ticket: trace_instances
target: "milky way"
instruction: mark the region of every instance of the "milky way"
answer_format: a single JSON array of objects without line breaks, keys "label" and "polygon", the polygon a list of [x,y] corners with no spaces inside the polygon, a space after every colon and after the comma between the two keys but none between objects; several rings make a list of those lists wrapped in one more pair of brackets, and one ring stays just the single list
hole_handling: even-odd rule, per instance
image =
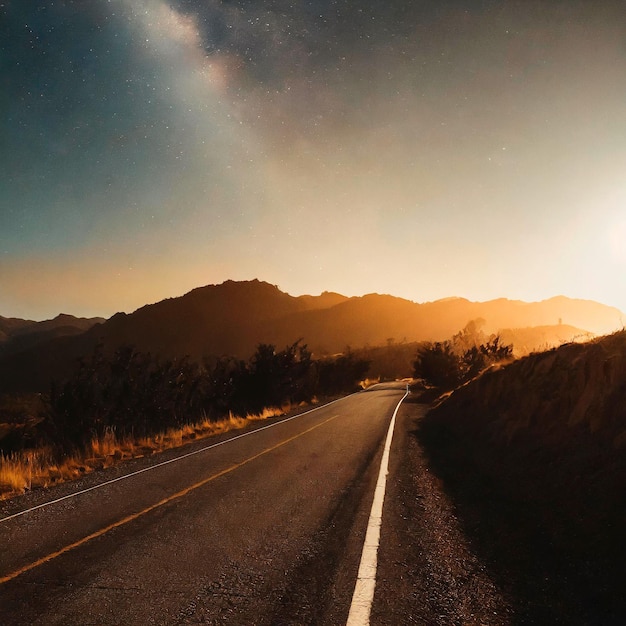
[{"label": "milky way", "polygon": [[0,3],[0,159],[0,315],[40,319],[61,312],[108,315],[229,278],[260,277],[294,294],[328,289],[354,295],[378,290],[421,301],[452,295],[481,299],[503,296],[535,300],[557,294],[596,299],[626,309],[626,289],[621,278],[626,267],[626,20],[619,2],[282,2],[127,0],[35,3],[11,0]]}]

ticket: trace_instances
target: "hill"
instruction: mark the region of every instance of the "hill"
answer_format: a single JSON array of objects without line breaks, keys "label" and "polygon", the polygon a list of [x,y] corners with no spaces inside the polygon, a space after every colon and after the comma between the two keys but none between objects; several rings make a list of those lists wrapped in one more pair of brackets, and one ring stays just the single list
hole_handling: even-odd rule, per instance
[{"label": "hill", "polygon": [[[583,623],[614,624],[626,622],[626,603],[622,591],[626,559],[623,537],[626,503],[626,330],[585,344],[572,344],[516,361],[500,370],[490,372],[455,391],[424,419],[419,432],[439,473],[456,500],[469,531],[503,581],[511,581],[511,594],[515,595],[515,572],[532,572],[538,588],[519,595],[547,594],[575,608],[572,615],[534,615],[534,623]],[[533,608],[526,606],[521,611],[532,614]]]},{"label": "hill", "polygon": [[39,322],[14,318],[7,318],[0,316],[0,356],[18,353],[39,344],[44,343],[58,337],[79,335],[98,324],[105,322],[105,318],[79,318],[65,314],[61,314],[53,319]]},{"label": "hill", "polygon": [[79,334],[50,337],[10,354],[0,355],[0,391],[47,391],[52,378],[63,378],[69,374],[77,358],[91,352],[98,343],[110,351],[123,344],[134,344],[138,349],[171,358],[187,355],[194,359],[230,355],[245,359],[250,357],[259,343],[271,343],[281,348],[302,339],[317,356],[341,352],[348,346],[354,347],[384,345],[390,340],[405,342],[446,339],[465,326],[470,319],[484,318],[486,332],[496,332],[500,329],[564,323],[596,333],[618,327],[621,314],[617,309],[591,302],[558,298],[538,303],[527,303],[504,300],[476,303],[458,298],[422,304],[387,295],[372,294],[351,298],[326,292],[319,296],[292,296],[265,282],[254,280],[240,282],[230,281],[198,288],[182,296],[145,306],[130,314],[119,313],[103,323],[94,325]]},{"label": "hill", "polygon": [[594,334],[566,324],[559,325],[527,327],[525,328],[503,328],[498,331],[503,345],[513,345],[514,349],[513,354],[517,357],[526,356],[534,352],[542,352],[557,347],[566,343],[579,343],[588,341],[594,338]]}]

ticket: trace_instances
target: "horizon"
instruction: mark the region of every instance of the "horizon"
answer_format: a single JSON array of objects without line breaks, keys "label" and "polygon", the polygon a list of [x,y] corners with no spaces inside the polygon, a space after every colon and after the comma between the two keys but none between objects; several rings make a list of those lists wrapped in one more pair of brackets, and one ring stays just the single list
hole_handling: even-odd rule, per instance
[{"label": "horizon", "polygon": [[5,80],[0,110],[4,124],[0,166],[0,316],[35,320],[50,319],[62,312],[81,317],[110,317],[209,284],[264,275],[293,296],[333,291],[350,297],[381,292],[421,303],[459,296],[478,303],[500,298],[535,303],[559,295],[598,302],[626,312],[626,216],[624,104],[626,93],[622,3],[614,0],[590,2],[489,0],[410,3],[400,1],[353,3],[321,0],[284,9],[280,2],[215,4],[191,0],[98,0],[80,8],[64,3],[41,6],[9,0],[1,8],[0,55]]},{"label": "horizon", "polygon": [[166,300],[181,298],[195,290],[210,287],[218,287],[228,282],[243,283],[250,283],[259,282],[275,287],[280,291],[295,298],[302,297],[318,297],[326,293],[333,293],[348,298],[359,298],[371,295],[387,296],[406,300],[420,305],[438,302],[457,300],[463,300],[476,304],[483,304],[500,300],[525,304],[535,304],[561,298],[576,301],[583,301],[592,302],[600,305],[614,308],[622,315],[626,316],[623,310],[609,304],[586,298],[577,298],[558,294],[537,300],[525,300],[517,298],[499,297],[477,300],[460,296],[448,296],[431,300],[416,300],[384,292],[372,292],[350,295],[336,291],[325,289],[318,293],[301,293],[295,294],[285,290],[281,286],[270,281],[257,278],[239,280],[227,279],[219,283],[213,283],[197,286],[180,294],[167,296],[153,302],[146,302],[131,310],[117,310],[108,314],[78,314],[71,311],[60,311],[49,316],[37,319],[6,315],[0,310],[0,317],[6,318],[21,319],[38,322],[52,320],[60,316],[67,315],[79,318],[102,318],[107,320],[119,313],[129,315],[146,306],[150,306]]}]

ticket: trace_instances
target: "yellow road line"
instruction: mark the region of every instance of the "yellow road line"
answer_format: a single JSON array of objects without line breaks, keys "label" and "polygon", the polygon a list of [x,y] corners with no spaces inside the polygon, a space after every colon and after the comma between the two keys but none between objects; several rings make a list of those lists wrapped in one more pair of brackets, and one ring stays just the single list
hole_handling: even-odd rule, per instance
[{"label": "yellow road line", "polygon": [[268,453],[273,451],[337,418],[337,414],[320,423],[256,454],[241,462],[237,463],[190,486],[136,513],[130,515],[52,553],[47,555],[0,578],[0,584],[8,582],[23,574],[72,550],[116,528],[124,525],[168,503],[181,498],[212,481],[233,471]]}]

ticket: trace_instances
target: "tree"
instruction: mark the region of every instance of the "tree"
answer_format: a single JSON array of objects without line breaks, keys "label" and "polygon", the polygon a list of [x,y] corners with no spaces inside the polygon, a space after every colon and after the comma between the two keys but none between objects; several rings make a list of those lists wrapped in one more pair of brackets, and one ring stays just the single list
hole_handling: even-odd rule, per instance
[{"label": "tree", "polygon": [[443,342],[427,343],[418,349],[417,357],[414,363],[414,373],[416,377],[422,379],[431,385],[445,389],[450,389],[458,385],[461,379],[460,362],[458,355],[454,351],[450,341]]},{"label": "tree", "polygon": [[350,391],[354,390],[359,382],[364,379],[368,372],[370,367],[370,361],[355,355],[352,351],[348,350],[346,353],[334,358],[323,359],[316,362],[316,373],[318,393],[326,395],[333,395],[346,391]]},{"label": "tree", "polygon": [[279,406],[287,402],[297,402],[309,400],[314,394],[310,372],[312,365],[311,355],[306,346],[298,341],[282,350],[277,352],[275,346],[268,344],[259,344],[255,353],[247,364],[241,363],[235,375],[234,406],[238,412],[260,412],[263,408]]},{"label": "tree", "polygon": [[475,322],[470,322],[463,330],[448,341],[423,344],[418,350],[416,359],[414,363],[414,375],[432,385],[444,389],[452,389],[478,375],[490,365],[512,358],[512,346],[500,344],[500,336],[494,336],[484,343],[476,343],[477,339],[480,335]]}]

